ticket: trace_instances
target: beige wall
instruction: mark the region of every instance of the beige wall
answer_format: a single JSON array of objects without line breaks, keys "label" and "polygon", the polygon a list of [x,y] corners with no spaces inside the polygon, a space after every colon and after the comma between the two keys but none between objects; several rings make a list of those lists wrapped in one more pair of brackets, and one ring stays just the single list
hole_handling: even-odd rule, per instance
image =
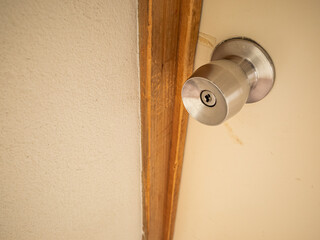
[{"label": "beige wall", "polygon": [[[320,73],[320,62],[319,58],[320,48],[320,1],[260,0],[218,0],[214,1],[204,0],[200,31],[213,36],[219,42],[229,37],[242,35],[254,39],[267,49],[274,61],[277,75],[275,86],[271,93],[261,102],[245,106],[240,113],[223,125],[216,127],[205,126],[190,118],[188,129],[181,188],[174,240],[315,240],[320,240],[320,109],[319,105]],[[212,50],[200,44],[197,52],[196,68],[208,61]]]},{"label": "beige wall", "polygon": [[140,154],[139,97],[139,84],[137,68],[137,53],[136,0],[125,0],[58,1],[52,0],[36,1],[0,0],[0,208],[0,239],[7,240],[62,239],[91,240],[102,239],[141,239]]}]

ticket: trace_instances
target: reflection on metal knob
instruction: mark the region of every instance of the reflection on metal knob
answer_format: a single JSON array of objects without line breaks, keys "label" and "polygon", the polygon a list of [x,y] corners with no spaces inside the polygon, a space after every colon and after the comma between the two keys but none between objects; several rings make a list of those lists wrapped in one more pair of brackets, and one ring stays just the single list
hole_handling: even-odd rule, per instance
[{"label": "reflection on metal knob", "polygon": [[214,51],[210,63],[204,65],[197,69],[185,83],[182,89],[182,99],[185,107],[191,116],[202,123],[209,125],[216,125],[220,124],[234,115],[239,112],[245,103],[251,103],[259,101],[267,95],[273,87],[275,76],[275,71],[273,63],[267,52],[258,43],[246,38],[233,38],[224,41],[217,46]]}]

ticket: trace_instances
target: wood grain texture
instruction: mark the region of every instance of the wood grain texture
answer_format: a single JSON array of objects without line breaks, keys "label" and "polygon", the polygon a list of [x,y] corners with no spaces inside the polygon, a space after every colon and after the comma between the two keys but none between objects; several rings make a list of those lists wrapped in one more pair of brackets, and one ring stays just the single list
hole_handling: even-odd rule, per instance
[{"label": "wood grain texture", "polygon": [[202,0],[139,0],[139,40],[141,111],[142,162],[143,200],[143,223],[144,239],[151,240],[167,240],[172,239],[173,233],[182,165],[186,131],[188,116],[182,104],[181,97],[181,88],[183,83],[192,73],[200,19]]}]

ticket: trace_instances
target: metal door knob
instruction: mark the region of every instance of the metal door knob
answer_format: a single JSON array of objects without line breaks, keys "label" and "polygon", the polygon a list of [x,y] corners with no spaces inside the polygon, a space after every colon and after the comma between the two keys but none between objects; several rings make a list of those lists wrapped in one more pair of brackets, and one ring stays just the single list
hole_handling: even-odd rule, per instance
[{"label": "metal door knob", "polygon": [[191,116],[200,122],[209,125],[217,125],[227,120],[241,110],[245,103],[251,103],[259,101],[267,95],[273,87],[275,76],[275,71],[273,63],[268,53],[258,44],[251,39],[243,38],[232,38],[222,42],[214,49],[211,62],[198,68],[184,84],[182,91],[182,99],[185,107]]}]

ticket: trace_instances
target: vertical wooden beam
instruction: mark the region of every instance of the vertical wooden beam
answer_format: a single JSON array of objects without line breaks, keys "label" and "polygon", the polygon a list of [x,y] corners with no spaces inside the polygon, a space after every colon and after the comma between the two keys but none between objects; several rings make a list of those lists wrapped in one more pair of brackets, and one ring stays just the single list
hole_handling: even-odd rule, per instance
[{"label": "vertical wooden beam", "polygon": [[139,25],[140,71],[142,150],[142,161],[143,167],[142,171],[143,189],[143,220],[144,240],[172,240],[180,180],[187,123],[188,116],[181,102],[181,88],[183,83],[192,72],[201,11],[201,0],[139,0]]},{"label": "vertical wooden beam", "polygon": [[192,74],[196,47],[198,38],[199,26],[201,13],[202,1],[192,0],[186,1],[182,0],[180,6],[180,17],[179,38],[177,66],[176,86],[175,102],[173,118],[173,123],[172,142],[170,156],[169,167],[168,186],[167,213],[166,234],[165,239],[169,240],[173,238],[173,233],[174,229],[180,183],[182,167],[188,117],[188,115],[183,105],[181,97],[181,91],[183,84],[188,77]]}]

